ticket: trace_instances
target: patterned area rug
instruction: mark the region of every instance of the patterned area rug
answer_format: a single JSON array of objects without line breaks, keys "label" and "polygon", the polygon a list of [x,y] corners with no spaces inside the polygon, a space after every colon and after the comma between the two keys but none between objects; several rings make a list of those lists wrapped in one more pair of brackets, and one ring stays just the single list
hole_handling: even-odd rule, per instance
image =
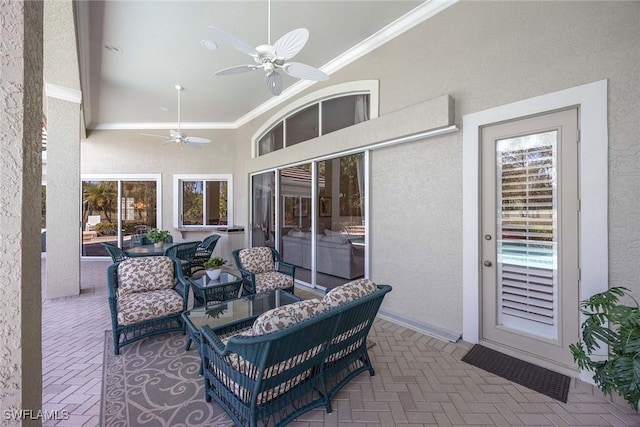
[{"label": "patterned area rug", "polygon": [[179,333],[170,333],[158,335],[137,341],[124,347],[118,356],[113,355],[112,332],[106,330],[103,369],[103,383],[101,413],[101,426],[106,427],[154,426],[196,426],[211,425],[223,427],[234,425],[220,406],[213,402],[207,403],[204,398],[204,385],[202,377],[198,375],[200,359],[198,352],[193,344],[190,350],[185,352],[186,336]]}]

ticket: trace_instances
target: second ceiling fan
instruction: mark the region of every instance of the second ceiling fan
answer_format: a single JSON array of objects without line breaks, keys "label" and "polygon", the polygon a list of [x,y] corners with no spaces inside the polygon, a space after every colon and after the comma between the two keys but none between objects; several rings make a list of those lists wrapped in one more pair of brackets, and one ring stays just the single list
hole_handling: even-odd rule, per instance
[{"label": "second ceiling fan", "polygon": [[299,28],[285,34],[272,45],[270,36],[271,30],[271,22],[270,0],[268,4],[268,43],[255,48],[237,37],[225,31],[215,27],[209,26],[215,38],[230,45],[240,51],[250,56],[254,59],[255,64],[249,64],[233,66],[216,72],[215,75],[229,75],[247,72],[262,68],[265,73],[264,79],[268,89],[274,95],[279,96],[283,89],[283,78],[278,69],[293,77],[306,80],[323,81],[328,79],[328,75],[322,71],[309,65],[296,62],[287,62],[300,52],[308,40],[309,32],[306,28]]},{"label": "second ceiling fan", "polygon": [[[164,144],[173,143],[177,143],[187,145],[196,148],[201,148],[199,144],[205,143],[209,143],[212,141],[205,138],[188,136],[180,130],[180,112],[181,106],[180,93],[183,89],[183,87],[179,85],[176,85],[175,88],[177,91],[178,96],[177,97],[177,130],[170,130],[170,134],[168,138],[164,143]],[[167,138],[166,136],[147,134],[144,133],[140,135],[164,138]]]}]

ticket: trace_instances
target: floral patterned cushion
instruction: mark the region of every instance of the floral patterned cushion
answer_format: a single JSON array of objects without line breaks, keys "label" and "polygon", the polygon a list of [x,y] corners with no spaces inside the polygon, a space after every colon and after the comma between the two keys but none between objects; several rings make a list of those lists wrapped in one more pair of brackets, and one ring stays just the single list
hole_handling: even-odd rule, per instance
[{"label": "floral patterned cushion", "polygon": [[377,287],[375,283],[368,279],[357,279],[333,289],[324,296],[323,301],[328,305],[332,307],[337,307],[349,302],[370,294],[376,291]]},{"label": "floral patterned cushion", "polygon": [[[260,393],[257,398],[257,404],[261,405],[274,399],[300,383],[309,377],[312,373],[312,369],[308,369],[298,375],[286,381]],[[289,359],[281,362],[264,370],[263,375],[263,379],[271,378],[284,372],[315,356],[322,350],[323,346],[319,345],[294,358]],[[215,363],[210,363],[210,368],[222,383],[245,403],[250,403],[251,396],[251,392],[234,381]],[[221,359],[229,367],[244,374],[255,381],[257,378],[258,369],[252,364],[237,353],[231,353]]]},{"label": "floral patterned cushion", "polygon": [[244,269],[254,273],[261,273],[275,270],[275,264],[271,250],[267,247],[257,247],[251,248],[244,249],[239,252],[239,259]]},{"label": "floral patterned cushion", "polygon": [[170,289],[174,286],[173,262],[170,258],[163,256],[146,257],[128,258],[120,263],[117,270],[118,282],[118,296],[140,292]]},{"label": "floral patterned cushion", "polygon": [[323,313],[329,309],[327,305],[318,299],[311,299],[297,302],[272,309],[260,315],[254,322],[252,330],[254,336],[264,334],[281,330],[293,325],[313,316]]},{"label": "floral patterned cushion", "polygon": [[274,271],[269,271],[271,272],[266,272],[255,274],[256,290],[257,293],[264,292],[276,289],[284,289],[289,288],[294,286],[294,278],[288,275]]},{"label": "floral patterned cushion", "polygon": [[118,298],[118,312],[117,319],[119,324],[124,325],[128,325],[173,314],[179,313],[183,311],[183,298],[175,291],[171,289],[166,289],[149,292],[139,292],[126,294]]}]

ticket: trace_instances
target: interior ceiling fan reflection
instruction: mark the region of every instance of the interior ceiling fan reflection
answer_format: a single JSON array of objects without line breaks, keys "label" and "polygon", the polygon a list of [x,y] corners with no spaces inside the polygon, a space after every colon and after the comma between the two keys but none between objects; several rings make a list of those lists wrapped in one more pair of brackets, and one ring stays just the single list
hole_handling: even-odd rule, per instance
[{"label": "interior ceiling fan reflection", "polygon": [[175,88],[178,94],[178,106],[177,113],[178,111],[177,124],[177,130],[170,130],[170,134],[167,140],[166,136],[142,133],[141,135],[149,136],[154,137],[164,138],[166,139],[162,144],[175,143],[182,144],[190,146],[196,148],[201,148],[200,144],[205,143],[209,143],[212,141],[205,138],[188,136],[180,130],[180,111],[181,103],[180,94],[184,87],[176,84]]},{"label": "interior ceiling fan reflection", "polygon": [[[309,65],[296,62],[287,62],[300,52],[308,40],[309,32],[306,28],[299,28],[289,32],[280,38],[272,46],[270,37],[271,29],[271,9],[269,0],[268,5],[268,43],[254,48],[250,45],[237,37],[223,30],[210,26],[208,27],[213,33],[215,38],[226,43],[240,51],[250,56],[254,59],[255,64],[238,65],[218,71],[214,74],[220,76],[247,72],[262,68],[265,73],[264,79],[267,87],[273,95],[279,96],[283,89],[283,78],[278,69],[293,77],[306,80],[321,81],[328,79],[328,75],[322,71]],[[204,46],[214,46],[216,43],[208,44],[203,43]]]}]

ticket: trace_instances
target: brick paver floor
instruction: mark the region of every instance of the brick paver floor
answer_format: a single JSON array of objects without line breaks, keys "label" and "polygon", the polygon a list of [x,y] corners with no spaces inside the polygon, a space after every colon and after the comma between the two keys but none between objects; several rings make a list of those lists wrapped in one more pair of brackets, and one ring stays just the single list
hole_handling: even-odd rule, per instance
[{"label": "brick paver floor", "polygon": [[[567,404],[557,401],[459,361],[471,345],[467,343],[447,343],[384,320],[377,319],[369,337],[377,344],[370,350],[376,374],[373,378],[365,372],[353,380],[335,397],[332,414],[326,414],[321,407],[302,416],[291,426],[424,426],[428,425],[453,426],[640,426],[640,416],[622,400],[605,397],[598,389],[574,380]],[[106,268],[111,261],[82,260],[81,292],[79,296],[43,301],[43,410],[69,411],[69,420],[43,422],[44,426],[99,426],[104,334],[110,327],[106,283]]]}]

